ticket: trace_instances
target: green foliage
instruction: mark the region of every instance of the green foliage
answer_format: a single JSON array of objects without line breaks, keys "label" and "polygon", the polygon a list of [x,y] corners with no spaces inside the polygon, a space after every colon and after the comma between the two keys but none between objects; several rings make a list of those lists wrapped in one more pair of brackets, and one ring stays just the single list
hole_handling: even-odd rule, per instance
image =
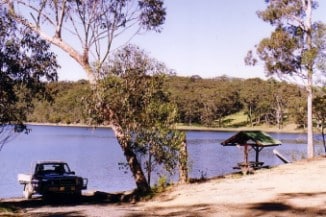
[{"label": "green foliage", "polygon": [[313,102],[314,110],[315,115],[316,115],[317,126],[320,127],[323,140],[323,144],[325,152],[326,154],[326,138],[325,134],[326,120],[326,99],[325,90],[323,90],[322,95],[316,96]]},{"label": "green foliage", "polygon": [[155,184],[152,188],[152,192],[155,193],[160,193],[164,192],[169,185],[168,181],[166,176],[160,176],[157,182],[157,184]]},{"label": "green foliage", "polygon": [[302,6],[302,2],[301,1],[293,0],[269,0],[265,2],[268,4],[266,10],[257,12],[257,14],[260,18],[266,22],[268,22],[273,25],[277,26],[283,23],[283,21],[287,21],[293,17],[286,17],[292,14],[294,14],[299,16],[303,16]]},{"label": "green foliage", "polygon": [[41,32],[44,37],[51,43],[70,55],[85,71],[91,83],[95,83],[96,79],[97,73],[101,71],[111,53],[112,47],[120,47],[136,35],[148,31],[153,31],[160,32],[165,21],[166,13],[163,0],[129,0],[73,1],[29,1],[27,5],[25,1],[2,1],[2,7],[7,8],[14,19],[23,25],[31,27],[36,32]]},{"label": "green foliage", "polygon": [[[314,32],[313,30],[312,38],[313,36],[314,46],[313,50],[312,59],[315,55],[315,61],[316,69],[321,72],[322,75],[325,75],[326,69],[326,57],[325,53],[326,35],[326,24],[325,24],[321,22],[316,22],[313,26]],[[317,55],[316,53],[317,50]]]},{"label": "green foliage", "polygon": [[77,82],[59,82],[49,83],[47,86],[48,91],[52,93],[53,99],[51,102],[45,101],[46,100],[41,101],[36,99],[34,100],[35,108],[34,112],[28,117],[28,121],[32,122],[49,123],[74,124],[84,124],[88,123],[89,119],[87,115],[86,107],[84,99],[90,95],[91,93],[89,82],[81,80]]},{"label": "green foliage", "polygon": [[203,79],[196,77],[187,78],[171,76],[167,83],[171,91],[172,97],[178,106],[180,118],[183,123],[192,124],[203,124],[209,126],[223,126],[223,118],[230,114],[240,110],[242,106],[239,99],[239,89],[236,88],[240,80],[224,78],[226,77],[211,79]]},{"label": "green foliage", "polygon": [[320,96],[316,96],[313,102],[314,108],[314,112],[318,121],[319,122],[324,125],[326,124],[326,95],[322,95]]},{"label": "green foliage", "polygon": [[38,35],[33,34],[30,29],[22,28],[18,25],[8,16],[7,12],[0,8],[0,148],[7,141],[10,136],[8,133],[8,125],[15,125],[14,130],[19,129],[27,133],[29,131],[23,126],[23,122],[27,120],[27,115],[33,110],[34,106],[32,102],[34,98],[49,98],[49,94],[46,90],[44,81],[51,81],[56,80],[57,76],[56,71],[57,65],[55,55],[49,51],[49,45],[44,41],[39,39]]},{"label": "green foliage", "polygon": [[[271,36],[262,40],[257,47],[257,53],[260,59],[264,61],[267,74],[288,75],[297,75],[306,79],[309,77],[307,73],[316,73],[317,69],[325,68],[323,62],[325,62],[325,51],[326,37],[325,24],[318,22],[312,22],[312,16],[311,9],[316,9],[318,5],[317,1],[275,0],[267,1],[267,5],[266,9],[257,13],[260,18],[274,26],[275,26],[275,30],[271,33]],[[310,2],[312,6],[309,8]]]},{"label": "green foliage", "polygon": [[271,74],[275,74],[279,75],[286,74],[292,75],[294,73],[300,73],[301,65],[301,52],[297,49],[299,49],[298,41],[300,41],[283,28],[278,28],[271,34],[270,38],[266,38],[262,40],[259,44],[257,48],[257,52],[261,60],[265,61],[265,68],[267,73]]},{"label": "green foliage", "polygon": [[276,125],[280,128],[286,120],[290,120],[291,118],[296,119],[298,109],[303,107],[298,105],[300,104],[294,102],[302,102],[304,98],[302,97],[304,90],[300,88],[295,85],[284,82],[278,82],[272,79],[265,81],[258,79],[248,79],[242,83],[240,94],[241,94],[241,99],[245,109],[244,110],[248,117],[248,120],[251,126],[258,125],[264,123],[270,125]]},{"label": "green foliage", "polygon": [[31,102],[34,97],[38,97],[45,92],[44,83],[41,82],[41,79],[45,79],[52,80],[56,79],[56,68],[57,66],[55,57],[53,53],[49,52],[49,45],[40,39],[36,35],[31,33],[28,29],[20,30],[14,21],[13,21],[7,16],[6,12],[1,10],[0,13],[0,61],[0,118],[0,124],[9,123],[20,123],[26,119],[26,115],[33,107]]},{"label": "green foliage", "polygon": [[98,83],[95,95],[97,98],[90,99],[90,110],[94,121],[98,124],[104,123],[106,121],[120,126],[120,135],[118,139],[121,146],[125,149],[136,154],[138,158],[142,158],[148,173],[148,182],[150,185],[150,175],[154,170],[156,165],[162,165],[167,172],[173,173],[178,161],[178,143],[180,143],[180,138],[179,133],[175,131],[174,126],[177,120],[177,108],[169,99],[169,94],[165,88],[164,82],[167,72],[166,68],[160,63],[150,58],[142,51],[136,47],[130,45],[115,53],[114,58],[110,66],[102,72],[103,77]]},{"label": "green foliage", "polygon": [[153,30],[160,31],[160,26],[164,23],[166,14],[165,8],[164,8],[162,0],[142,0],[138,2],[140,9],[142,12],[140,17],[142,26],[146,29],[149,30]]},{"label": "green foliage", "polygon": [[[236,127],[241,126],[266,124],[272,126],[283,125],[289,122],[297,123],[301,127],[306,127],[305,112],[306,106],[304,89],[293,84],[278,81],[271,79],[266,81],[259,79],[242,79],[230,78],[202,79],[186,77],[171,76],[163,76],[161,81],[165,91],[156,93],[169,98],[166,104],[162,104],[160,100],[148,103],[142,117],[143,120],[148,125],[161,118],[172,121],[174,116],[180,123],[224,127]],[[49,83],[47,86],[48,91],[53,93],[53,101],[50,103],[44,100],[34,100],[35,110],[28,118],[29,121],[45,123],[45,122],[70,124],[87,124],[90,120],[88,114],[89,109],[86,105],[86,99],[92,96],[92,92],[87,81],[82,80],[77,82],[61,82]],[[114,87],[116,92],[111,89],[111,100],[124,110],[133,111],[134,114],[138,114],[139,109],[136,104],[132,105],[129,109],[123,107],[118,99],[122,95],[118,95],[119,85],[122,85],[121,80],[116,77],[111,77],[110,85]],[[95,117],[95,111],[89,114],[99,123],[107,124],[102,117]],[[138,102],[143,99],[143,94],[135,91],[131,94],[138,96]],[[250,121],[249,113],[252,117],[252,121]],[[173,114],[166,112],[171,110]],[[147,115],[148,119],[143,119]]]}]

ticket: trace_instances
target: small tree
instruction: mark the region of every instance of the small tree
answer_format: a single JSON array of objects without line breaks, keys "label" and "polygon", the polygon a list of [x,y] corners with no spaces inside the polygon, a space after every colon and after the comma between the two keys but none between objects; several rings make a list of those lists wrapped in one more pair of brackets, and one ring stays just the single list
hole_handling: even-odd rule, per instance
[{"label": "small tree", "polygon": [[241,91],[240,93],[240,97],[245,109],[245,113],[247,114],[248,119],[251,126],[252,128],[260,115],[259,110],[259,104],[263,96],[261,95],[262,91],[259,87],[261,87],[263,82],[261,79],[257,78],[252,78],[254,79],[248,79],[243,82],[242,83]]},{"label": "small tree", "polygon": [[33,108],[32,99],[36,97],[43,97],[47,95],[43,80],[54,80],[57,78],[56,69],[58,67],[55,55],[49,51],[49,45],[44,40],[40,40],[38,36],[32,32],[27,28],[23,28],[8,16],[7,11],[0,8],[0,150],[7,141],[17,132],[29,132],[23,123],[26,119],[27,114],[31,112]]},{"label": "small tree", "polygon": [[[153,170],[154,162],[163,165],[167,171],[171,172],[177,164],[178,156],[178,146],[182,141],[180,135],[174,128],[174,123],[176,122],[177,114],[175,105],[169,101],[169,95],[164,89],[163,82],[167,72],[166,68],[161,64],[154,60],[149,58],[145,53],[138,48],[133,46],[127,46],[121,50],[115,53],[113,60],[103,71],[97,87],[97,93],[98,99],[90,103],[92,107],[91,114],[97,123],[102,123],[106,121],[122,126],[117,138],[124,153],[137,185],[138,189],[145,192],[149,190],[150,175]],[[148,180],[145,179],[144,172],[140,163],[140,156],[147,156],[146,163],[148,174]]]},{"label": "small tree", "polygon": [[[312,10],[317,8],[317,1],[309,0],[266,0],[267,8],[263,11],[259,11],[258,15],[261,19],[275,27],[269,38],[263,39],[258,45],[256,50],[259,57],[265,64],[265,70],[268,75],[275,75],[293,77],[298,77],[304,81],[307,93],[307,154],[308,158],[314,157],[313,132],[312,114],[313,84],[313,78],[317,73],[317,69],[318,63],[323,62],[326,40],[325,41],[324,23],[312,23]],[[252,57],[253,53],[249,52],[246,59],[246,63],[255,65],[257,61]]]}]

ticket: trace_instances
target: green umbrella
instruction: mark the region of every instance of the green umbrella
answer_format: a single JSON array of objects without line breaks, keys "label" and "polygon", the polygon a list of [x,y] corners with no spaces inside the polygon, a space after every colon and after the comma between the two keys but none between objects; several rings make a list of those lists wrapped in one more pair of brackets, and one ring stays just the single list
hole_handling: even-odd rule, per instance
[{"label": "green umbrella", "polygon": [[260,162],[259,161],[259,153],[263,148],[268,147],[281,145],[281,142],[278,140],[273,138],[269,135],[268,134],[261,131],[240,131],[228,139],[222,142],[221,145],[226,146],[244,146],[245,163],[249,164],[248,163],[248,147],[252,147],[256,152],[256,163]]}]

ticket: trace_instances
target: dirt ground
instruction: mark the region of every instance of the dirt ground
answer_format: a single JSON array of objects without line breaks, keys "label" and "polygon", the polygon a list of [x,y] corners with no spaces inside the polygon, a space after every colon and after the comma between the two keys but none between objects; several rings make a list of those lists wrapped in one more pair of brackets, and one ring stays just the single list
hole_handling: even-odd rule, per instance
[{"label": "dirt ground", "polygon": [[76,203],[52,203],[47,203],[37,198],[30,201],[26,201],[21,199],[13,199],[0,201],[3,204],[12,205],[22,208],[21,216],[40,217],[53,217],[57,216],[70,217],[84,216],[91,217],[141,217],[164,216],[211,217],[220,216],[282,216],[286,217],[295,216],[326,216],[326,157],[310,160],[306,160],[294,163],[282,165],[271,169],[264,169],[247,176],[233,175],[229,177],[212,179],[205,182],[181,185],[174,186],[166,192],[146,202],[130,203],[118,203],[115,195],[106,194],[97,192],[93,195],[84,196],[80,202]]}]

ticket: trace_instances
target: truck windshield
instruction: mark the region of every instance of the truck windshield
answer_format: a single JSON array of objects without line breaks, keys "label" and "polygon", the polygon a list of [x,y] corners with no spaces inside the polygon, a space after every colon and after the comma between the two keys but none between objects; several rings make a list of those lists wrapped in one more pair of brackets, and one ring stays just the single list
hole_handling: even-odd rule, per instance
[{"label": "truck windshield", "polygon": [[70,171],[70,170],[67,164],[63,163],[46,163],[42,164],[38,164],[36,168],[36,174],[41,174],[54,173],[58,174],[69,173]]}]

